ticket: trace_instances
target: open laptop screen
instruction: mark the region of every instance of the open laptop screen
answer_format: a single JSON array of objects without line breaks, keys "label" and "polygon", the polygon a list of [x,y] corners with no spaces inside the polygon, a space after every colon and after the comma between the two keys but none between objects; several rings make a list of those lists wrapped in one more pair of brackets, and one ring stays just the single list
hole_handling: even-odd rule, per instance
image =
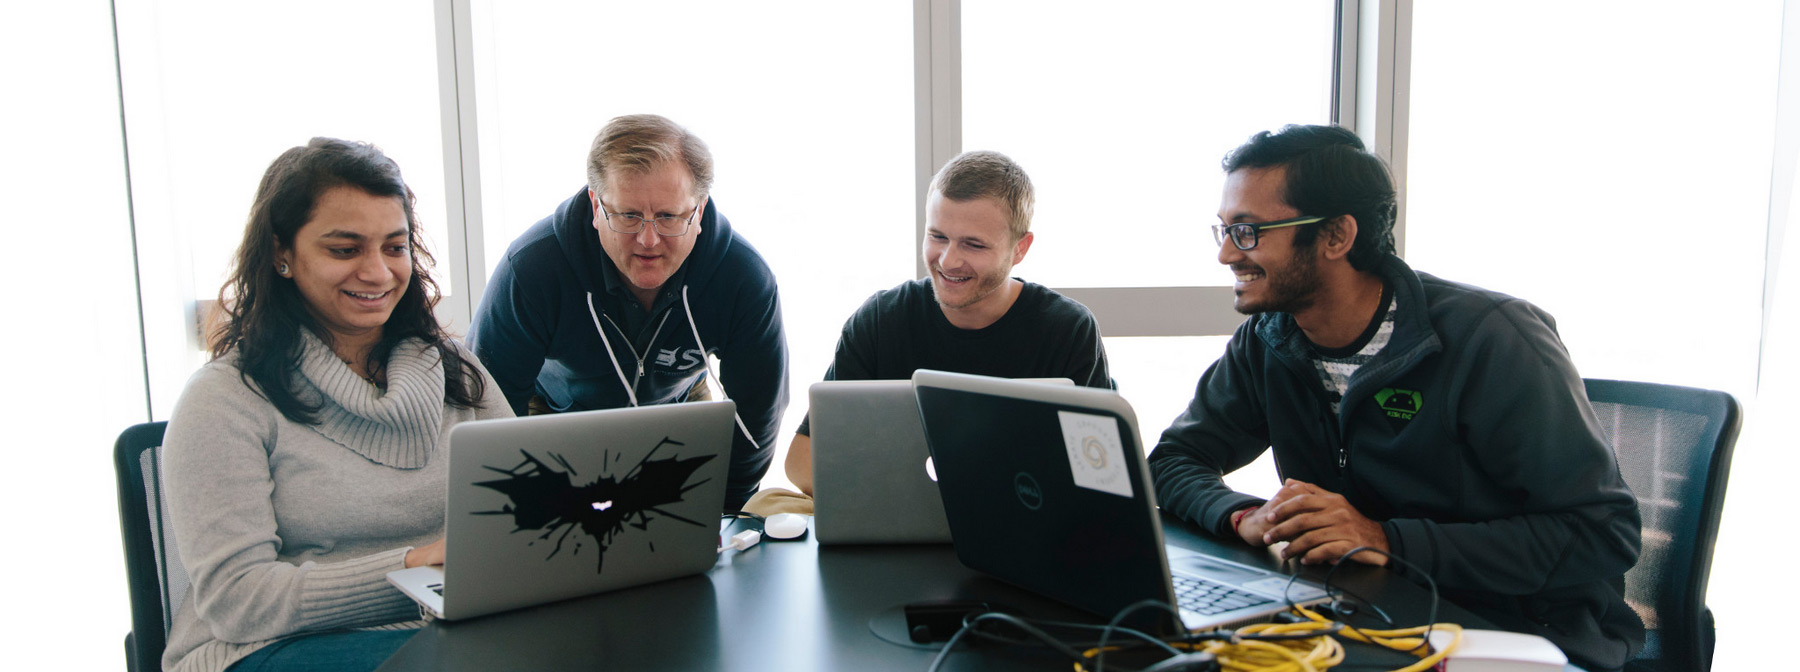
[{"label": "open laptop screen", "polygon": [[921,415],[958,557],[968,567],[1106,617],[1133,603],[1147,598],[1172,603],[1169,573],[1148,474],[1138,442],[1135,415],[1121,397],[1110,391],[922,371],[913,377]]}]

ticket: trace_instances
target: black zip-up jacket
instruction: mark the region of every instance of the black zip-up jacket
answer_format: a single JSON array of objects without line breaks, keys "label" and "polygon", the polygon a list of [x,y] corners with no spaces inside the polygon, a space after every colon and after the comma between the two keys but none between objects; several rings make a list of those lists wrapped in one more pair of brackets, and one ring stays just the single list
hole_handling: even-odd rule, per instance
[{"label": "black zip-up jacket", "polygon": [[1336,418],[1311,359],[1313,348],[1289,313],[1255,314],[1236,331],[1224,356],[1203,375],[1188,409],[1162,436],[1149,461],[1161,507],[1224,537],[1233,537],[1229,515],[1263,501],[1229,489],[1220,478],[1273,448],[1279,473],[1341,494],[1363,515],[1381,524],[1393,553],[1432,575],[1447,598],[1505,628],[1543,635],[1589,669],[1620,667],[1643,646],[1643,624],[1623,600],[1623,573],[1635,564],[1640,546],[1640,513],[1585,395],[1585,388],[1548,314],[1523,300],[1418,273],[1391,255],[1378,271],[1397,296],[1396,323],[1388,345],[1352,376]]},{"label": "black zip-up jacket", "polygon": [[696,243],[684,263],[666,283],[648,312],[637,303],[599,242],[588,192],[585,187],[514,241],[497,265],[471,325],[468,342],[490,372],[518,415],[525,415],[527,401],[536,393],[555,411],[621,408],[633,404],[622,377],[631,382],[638,405],[680,402],[707,371],[706,354],[718,356],[723,390],[735,403],[742,426],[734,429],[725,508],[738,509],[756,490],[771,461],[775,436],[788,400],[788,356],[775,277],[757,251],[735,232],[710,198],[704,208]]}]

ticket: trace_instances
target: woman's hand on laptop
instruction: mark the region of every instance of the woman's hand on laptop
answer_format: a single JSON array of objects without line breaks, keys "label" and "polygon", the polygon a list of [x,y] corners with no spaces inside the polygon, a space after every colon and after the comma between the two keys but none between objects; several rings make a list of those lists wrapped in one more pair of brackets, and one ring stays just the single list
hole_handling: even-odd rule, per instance
[{"label": "woman's hand on laptop", "polygon": [[414,547],[407,552],[404,559],[404,567],[409,568],[431,565],[443,565],[445,560],[445,540],[441,538],[436,541],[421,547]]}]

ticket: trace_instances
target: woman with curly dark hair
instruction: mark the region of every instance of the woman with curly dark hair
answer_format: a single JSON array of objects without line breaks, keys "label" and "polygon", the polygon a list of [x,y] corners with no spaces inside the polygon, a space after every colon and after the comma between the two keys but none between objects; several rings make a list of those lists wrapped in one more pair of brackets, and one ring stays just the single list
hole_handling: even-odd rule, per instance
[{"label": "woman with curly dark hair", "polygon": [[396,164],[372,145],[318,137],[277,157],[261,181],[231,277],[220,292],[224,320],[211,335],[212,360],[191,378],[167,426],[164,472],[178,551],[193,583],[174,620],[162,665],[169,670],[372,669],[408,638],[419,614],[413,602],[384,581],[386,572],[443,561],[448,430],[460,421],[511,416],[510,407],[476,358],[447,334],[431,312],[439,297],[414,213],[413,197]]}]

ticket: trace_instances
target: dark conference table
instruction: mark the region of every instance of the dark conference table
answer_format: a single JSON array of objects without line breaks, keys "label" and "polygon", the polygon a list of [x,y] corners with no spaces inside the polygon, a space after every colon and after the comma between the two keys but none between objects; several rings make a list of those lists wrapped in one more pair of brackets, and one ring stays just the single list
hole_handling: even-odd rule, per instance
[{"label": "dark conference table", "polygon": [[[902,646],[887,639],[904,639],[903,604],[947,600],[980,600],[1032,618],[1105,623],[1100,619],[964,568],[949,545],[819,546],[810,533],[801,541],[766,541],[744,551],[725,551],[710,573],[459,622],[437,622],[423,629],[379,668],[383,672],[440,670],[926,670],[935,654],[935,647]],[[1343,567],[1332,581],[1381,606],[1402,626],[1422,625],[1429,606],[1430,592],[1381,569],[1357,565]],[[942,668],[948,670],[1070,669],[1067,659],[1040,647],[959,645]],[[1222,541],[1165,515],[1164,534],[1171,545],[1205,551],[1250,565],[1280,570],[1281,566],[1268,551]],[[1347,643],[1348,661],[1335,670],[1392,670],[1418,659],[1356,643]],[[1478,617],[1445,601],[1439,608],[1439,620],[1473,628],[1492,627]],[[1323,580],[1322,568],[1305,568],[1307,578]],[[1371,619],[1354,623],[1363,627],[1387,627]]]}]

